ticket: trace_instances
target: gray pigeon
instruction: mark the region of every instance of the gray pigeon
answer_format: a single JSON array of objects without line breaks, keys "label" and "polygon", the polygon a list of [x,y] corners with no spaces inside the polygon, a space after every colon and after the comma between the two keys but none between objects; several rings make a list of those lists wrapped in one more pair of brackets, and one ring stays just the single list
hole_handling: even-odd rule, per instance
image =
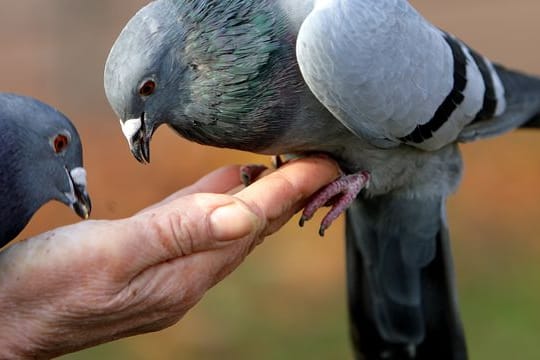
[{"label": "gray pigeon", "polygon": [[458,143],[497,135],[521,126],[539,126],[540,80],[504,68],[489,61],[456,38],[428,23],[406,0],[156,0],[141,10],[129,21],[112,48],[105,69],[105,87],[107,98],[118,116],[132,152],[141,163],[150,161],[149,143],[156,128],[165,123],[183,137],[203,144],[270,154],[295,154],[326,153],[338,161],[345,175],[320,192],[306,208],[301,221],[309,220],[316,210],[332,197],[334,206],[321,225],[321,233],[348,206],[346,230],[348,286],[352,336],[360,359],[465,359],[467,355],[464,334],[458,311],[445,210],[446,199],[458,186],[463,168]]},{"label": "gray pigeon", "polygon": [[88,218],[91,210],[91,203],[86,188],[86,172],[82,165],[82,145],[76,129],[66,117],[51,107],[32,98],[3,93],[0,96],[0,165],[0,247],[5,245],[20,233],[37,210],[50,200],[57,200],[69,206],[82,218]]}]

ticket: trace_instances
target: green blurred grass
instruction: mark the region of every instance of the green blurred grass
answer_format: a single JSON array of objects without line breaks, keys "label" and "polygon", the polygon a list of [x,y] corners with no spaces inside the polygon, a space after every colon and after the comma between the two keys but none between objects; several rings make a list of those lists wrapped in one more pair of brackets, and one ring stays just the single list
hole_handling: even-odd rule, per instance
[{"label": "green blurred grass", "polygon": [[538,308],[540,301],[540,289],[538,283],[540,268],[537,257],[533,257],[523,249],[517,251],[513,248],[508,246],[500,246],[497,250],[490,249],[489,256],[492,263],[490,267],[483,267],[461,279],[460,291],[461,295],[461,307],[470,349],[471,359],[540,359],[540,347],[538,342],[540,333],[540,314]]}]

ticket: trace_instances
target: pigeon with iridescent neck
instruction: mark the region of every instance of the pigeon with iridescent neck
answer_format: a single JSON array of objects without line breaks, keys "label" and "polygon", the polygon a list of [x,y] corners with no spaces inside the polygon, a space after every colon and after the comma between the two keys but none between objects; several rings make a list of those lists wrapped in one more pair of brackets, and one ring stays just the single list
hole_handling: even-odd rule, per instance
[{"label": "pigeon with iridescent neck", "polygon": [[105,89],[109,101],[119,118],[133,155],[141,162],[150,161],[150,141],[155,130],[165,123],[183,137],[202,144],[269,154],[301,154],[324,153],[338,161],[345,175],[321,191],[305,209],[301,222],[308,221],[317,209],[332,199],[333,207],[321,224],[321,233],[347,207],[347,272],[352,334],[359,358],[378,359],[466,359],[464,334],[457,305],[445,210],[446,199],[458,186],[463,168],[458,143],[501,134],[522,126],[537,126],[540,109],[540,80],[496,65],[455,37],[430,24],[406,0],[157,0],[140,10],[127,24],[112,48],[105,69]]}]

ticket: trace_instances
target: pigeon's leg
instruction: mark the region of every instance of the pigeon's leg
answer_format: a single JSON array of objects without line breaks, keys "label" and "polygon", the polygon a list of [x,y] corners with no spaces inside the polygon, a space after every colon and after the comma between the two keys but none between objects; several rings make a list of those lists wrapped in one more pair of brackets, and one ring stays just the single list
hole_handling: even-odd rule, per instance
[{"label": "pigeon's leg", "polygon": [[242,182],[245,186],[248,186],[254,182],[264,171],[268,169],[267,167],[263,165],[251,164],[249,165],[245,165],[240,168],[240,175]]},{"label": "pigeon's leg", "polygon": [[355,174],[342,176],[322,189],[312,197],[304,209],[299,225],[303,226],[305,222],[310,220],[318,209],[330,203],[332,207],[328,214],[323,219],[319,231],[320,236],[324,236],[325,232],[335,219],[350,206],[361,190],[367,186],[371,175],[366,170]]}]

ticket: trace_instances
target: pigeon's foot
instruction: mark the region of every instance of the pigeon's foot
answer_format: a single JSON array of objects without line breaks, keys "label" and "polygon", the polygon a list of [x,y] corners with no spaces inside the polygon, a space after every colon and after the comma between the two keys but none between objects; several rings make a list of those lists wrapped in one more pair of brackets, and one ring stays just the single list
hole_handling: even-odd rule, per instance
[{"label": "pigeon's foot", "polygon": [[318,233],[322,236],[336,218],[350,206],[361,190],[367,186],[371,175],[366,170],[355,174],[342,176],[322,189],[312,197],[305,208],[302,216],[299,225],[303,226],[305,222],[310,220],[318,209],[328,204],[332,204],[332,208],[329,212],[323,219]]},{"label": "pigeon's foot", "polygon": [[240,168],[240,175],[242,183],[246,186],[248,186],[252,184],[264,171],[268,169],[267,167],[263,165],[251,164],[249,165],[245,165]]},{"label": "pigeon's foot", "polygon": [[[265,165],[255,164],[251,164],[249,165],[245,165],[240,168],[240,175],[242,182],[245,186],[248,186],[254,182],[264,171],[268,169]],[[278,169],[294,158],[296,158],[291,155],[284,158],[282,155],[276,155],[271,157],[271,161],[273,169]]]}]

